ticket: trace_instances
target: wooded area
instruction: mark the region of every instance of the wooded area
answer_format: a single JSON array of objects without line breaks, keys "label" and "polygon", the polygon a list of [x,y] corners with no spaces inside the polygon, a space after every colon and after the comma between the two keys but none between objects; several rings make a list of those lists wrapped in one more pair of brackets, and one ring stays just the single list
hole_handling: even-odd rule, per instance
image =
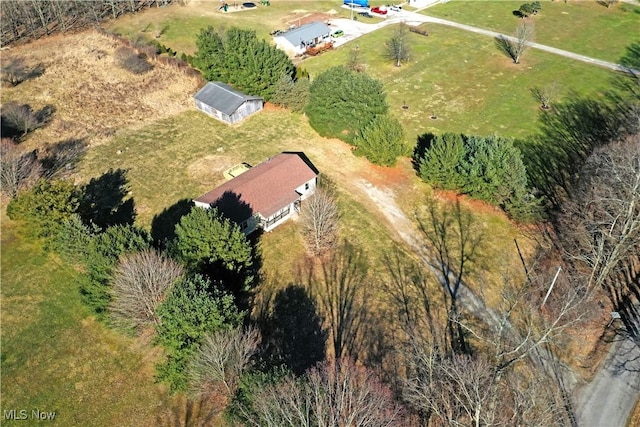
[{"label": "wooded area", "polygon": [[40,0],[22,1],[9,0],[0,2],[0,44],[4,46],[27,39],[35,39],[58,32],[77,31],[108,19],[114,19],[124,14],[137,12],[150,7],[163,7],[172,3],[172,0],[130,0],[126,1],[110,0],[77,1],[69,0]]}]

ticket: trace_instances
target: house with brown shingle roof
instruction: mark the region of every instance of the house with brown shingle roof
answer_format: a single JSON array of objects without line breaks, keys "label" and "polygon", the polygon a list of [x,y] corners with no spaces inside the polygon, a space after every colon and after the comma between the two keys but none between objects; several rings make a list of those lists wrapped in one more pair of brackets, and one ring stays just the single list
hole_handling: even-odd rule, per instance
[{"label": "house with brown shingle roof", "polygon": [[305,155],[300,152],[283,152],[263,162],[194,200],[195,205],[204,208],[216,207],[224,215],[239,225],[246,236],[259,228],[269,232],[300,211],[301,202],[315,192],[317,181],[318,171]]}]

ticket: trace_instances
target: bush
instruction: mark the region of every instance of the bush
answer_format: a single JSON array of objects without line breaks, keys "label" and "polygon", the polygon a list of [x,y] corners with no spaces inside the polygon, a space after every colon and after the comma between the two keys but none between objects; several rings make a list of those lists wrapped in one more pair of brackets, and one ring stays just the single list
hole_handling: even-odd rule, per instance
[{"label": "bush", "polygon": [[7,205],[7,214],[11,220],[23,220],[28,224],[27,233],[32,237],[45,239],[49,243],[53,243],[61,229],[64,222],[77,212],[79,204],[79,194],[72,182],[62,180],[50,181],[39,179],[31,190],[21,193]]},{"label": "bush", "polygon": [[120,47],[115,51],[115,61],[117,66],[130,72],[137,75],[143,74],[153,69],[153,65],[148,60],[147,56],[143,54],[138,54],[130,48]]},{"label": "bush", "polygon": [[207,334],[211,333],[224,328],[238,327],[244,315],[238,311],[231,296],[218,289],[212,287],[211,283],[201,276],[197,275],[193,277],[183,279],[172,287],[165,300],[158,308],[156,312],[160,321],[157,326],[158,340],[168,351],[168,357],[165,363],[157,366],[158,379],[168,383],[172,391],[186,391],[188,383],[187,367],[194,353]]},{"label": "bush", "polygon": [[117,225],[106,229],[103,233],[97,234],[90,239],[87,250],[86,266],[89,280],[80,289],[84,302],[100,315],[104,314],[111,300],[109,291],[111,278],[114,268],[120,256],[129,253],[138,252],[151,247],[151,239],[148,232],[130,225]]},{"label": "bush", "polygon": [[1,131],[3,137],[18,139],[22,138],[30,132],[47,124],[51,121],[55,108],[53,105],[47,105],[38,111],[33,111],[32,107],[27,104],[19,104],[13,101],[5,104],[2,109],[1,119]]},{"label": "bush", "polygon": [[398,156],[405,154],[406,150],[404,143],[404,130],[398,120],[386,114],[375,118],[361,131],[359,136],[354,139],[353,143],[356,147],[355,153],[359,155],[363,155],[371,162],[378,165],[387,166],[394,166]]},{"label": "bush", "polygon": [[310,124],[321,136],[338,138],[349,143],[377,116],[384,115],[388,110],[385,94],[381,83],[365,74],[353,72],[342,66],[337,66],[322,73],[311,83],[309,98],[306,110]]},{"label": "bush", "polygon": [[419,139],[419,146],[414,153],[414,160],[419,174],[423,180],[439,188],[456,191],[488,202],[500,207],[516,219],[525,220],[536,219],[537,203],[528,190],[527,176],[520,152],[510,140],[494,136],[488,137],[469,136],[447,133],[439,136],[431,134],[422,135]]}]

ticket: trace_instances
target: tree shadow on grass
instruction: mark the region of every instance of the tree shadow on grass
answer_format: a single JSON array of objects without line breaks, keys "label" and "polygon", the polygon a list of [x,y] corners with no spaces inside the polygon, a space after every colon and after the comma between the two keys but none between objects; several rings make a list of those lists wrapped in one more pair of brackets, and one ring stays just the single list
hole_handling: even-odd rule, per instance
[{"label": "tree shadow on grass", "polygon": [[89,183],[83,187],[79,210],[79,214],[85,223],[92,223],[104,230],[108,227],[116,225],[125,225],[134,223],[136,215],[135,210],[135,206],[133,198],[126,198],[128,194],[128,180],[126,177],[126,171],[122,169],[110,170],[97,178],[92,178]]},{"label": "tree shadow on grass", "polygon": [[520,141],[516,144],[521,151],[531,184],[547,198],[553,208],[558,208],[564,199],[570,196],[576,175],[588,157],[596,147],[608,143],[620,136],[622,118],[616,114],[616,107],[599,100],[587,99],[574,94],[568,102],[556,104],[553,110],[540,113],[540,134],[525,141]]},{"label": "tree shadow on grass", "polygon": [[153,217],[151,225],[151,235],[156,246],[162,249],[166,249],[169,242],[173,240],[176,237],[175,230],[176,225],[180,222],[181,218],[189,213],[193,206],[193,202],[189,199],[181,199],[172,205],[166,208],[161,212]]},{"label": "tree shadow on grass", "polygon": [[299,285],[292,284],[278,291],[272,303],[268,300],[265,304],[270,307],[270,312],[264,313],[258,321],[263,337],[263,357],[269,366],[285,365],[294,373],[300,375],[325,358],[325,347],[327,339],[327,331],[322,328],[322,319],[317,310],[315,302],[309,295],[306,289]]}]

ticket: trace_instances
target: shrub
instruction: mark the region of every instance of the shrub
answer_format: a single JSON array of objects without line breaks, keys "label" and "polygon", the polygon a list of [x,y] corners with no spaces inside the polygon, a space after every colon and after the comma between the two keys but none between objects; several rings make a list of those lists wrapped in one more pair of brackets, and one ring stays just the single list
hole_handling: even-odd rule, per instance
[{"label": "shrub", "polygon": [[47,105],[38,111],[33,111],[32,107],[27,104],[19,104],[13,101],[5,104],[2,109],[1,120],[2,136],[17,139],[22,138],[30,132],[47,124],[51,121],[55,108],[53,105]]},{"label": "shrub", "polygon": [[186,391],[188,383],[187,368],[190,360],[200,344],[208,334],[224,328],[238,327],[244,315],[238,311],[231,296],[216,288],[212,287],[211,283],[201,276],[197,275],[193,277],[182,279],[172,287],[165,300],[158,308],[156,312],[159,319],[159,323],[156,328],[158,335],[158,342],[168,350],[168,357],[165,363],[157,366],[158,379],[168,383],[172,391]]},{"label": "shrub", "polygon": [[353,72],[342,66],[337,66],[322,73],[311,83],[309,98],[306,110],[310,124],[321,136],[338,138],[350,143],[374,117],[385,114],[388,110],[386,99],[382,84],[364,73]]},{"label": "shrub", "polygon": [[138,54],[130,48],[120,47],[115,51],[115,61],[117,66],[130,72],[137,75],[143,74],[153,69],[153,65],[148,60],[147,56],[143,54]]},{"label": "shrub", "polygon": [[362,129],[359,136],[355,137],[353,143],[356,147],[355,153],[359,155],[363,155],[371,162],[378,165],[387,166],[394,166],[398,156],[405,154],[406,150],[404,144],[404,130],[398,120],[386,114],[374,118],[364,129]]},{"label": "shrub", "polygon": [[272,101],[275,105],[280,105],[295,112],[303,112],[308,101],[310,82],[308,78],[302,78],[294,81],[290,76],[283,75],[276,86]]},{"label": "shrub", "polygon": [[80,289],[84,302],[100,315],[104,314],[111,300],[109,289],[110,282],[113,270],[120,256],[150,248],[151,244],[151,239],[148,232],[130,225],[117,225],[106,229],[103,233],[97,234],[90,239],[87,249],[86,265],[88,276],[88,280]]},{"label": "shrub", "polygon": [[528,190],[527,176],[520,151],[514,146],[512,141],[494,136],[482,137],[446,133],[442,135],[424,134],[419,139],[419,146],[414,153],[414,160],[419,174],[423,180],[439,188],[456,191],[486,201],[502,208],[514,218],[523,220],[534,219],[537,209],[537,203]]}]

